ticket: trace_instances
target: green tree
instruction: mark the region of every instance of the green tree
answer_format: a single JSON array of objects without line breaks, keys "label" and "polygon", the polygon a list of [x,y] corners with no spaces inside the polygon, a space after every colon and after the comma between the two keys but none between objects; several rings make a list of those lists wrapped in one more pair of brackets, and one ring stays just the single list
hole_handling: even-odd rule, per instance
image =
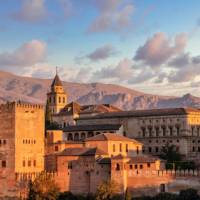
[{"label": "green tree", "polygon": [[198,194],[197,190],[191,188],[186,190],[181,190],[179,196],[178,200],[200,200],[200,196]]},{"label": "green tree", "polygon": [[28,200],[56,200],[58,196],[59,192],[59,190],[57,186],[54,181],[54,180],[51,175],[44,172],[43,172],[39,174],[40,175],[36,177],[35,180],[30,182],[29,185],[29,189]]},{"label": "green tree", "polygon": [[181,154],[178,151],[175,145],[171,145],[168,143],[162,148],[160,157],[165,160],[167,161],[166,166],[167,169],[173,169],[174,167],[177,168],[178,162],[181,162],[182,158]]},{"label": "green tree", "polygon": [[112,200],[112,199],[115,195],[117,191],[117,186],[115,182],[111,181],[106,181],[101,183],[97,189],[96,198],[94,199],[99,200]]},{"label": "green tree", "polygon": [[176,194],[166,193],[161,193],[159,194],[154,197],[153,196],[153,200],[178,200],[178,196]]}]

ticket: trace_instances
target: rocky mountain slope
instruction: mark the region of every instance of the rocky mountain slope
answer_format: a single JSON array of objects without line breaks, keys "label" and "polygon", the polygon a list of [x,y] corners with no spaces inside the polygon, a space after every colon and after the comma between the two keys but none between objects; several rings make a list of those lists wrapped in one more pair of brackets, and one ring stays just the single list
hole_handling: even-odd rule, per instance
[{"label": "rocky mountain slope", "polygon": [[[163,108],[170,107],[200,107],[200,98],[187,94],[181,97],[169,97],[154,95],[147,94],[137,91],[120,86],[116,85],[99,83],[85,84],[75,83],[63,82],[65,89],[69,95],[69,101],[77,101],[82,104],[92,104],[109,103],[119,107],[126,110],[135,109]],[[27,77],[22,77],[6,72],[0,71],[0,103],[8,101],[19,100],[38,103],[45,103],[46,99],[46,94],[49,89],[52,80],[31,78]]]}]

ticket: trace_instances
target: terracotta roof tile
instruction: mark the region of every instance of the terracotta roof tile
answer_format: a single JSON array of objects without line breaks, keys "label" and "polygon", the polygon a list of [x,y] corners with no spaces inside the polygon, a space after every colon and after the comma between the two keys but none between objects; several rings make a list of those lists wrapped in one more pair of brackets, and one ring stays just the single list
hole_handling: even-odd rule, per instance
[{"label": "terracotta roof tile", "polygon": [[88,138],[85,140],[86,142],[89,141],[125,141],[132,142],[136,143],[141,144],[139,141],[125,137],[121,135],[113,133],[105,133],[101,134]]}]

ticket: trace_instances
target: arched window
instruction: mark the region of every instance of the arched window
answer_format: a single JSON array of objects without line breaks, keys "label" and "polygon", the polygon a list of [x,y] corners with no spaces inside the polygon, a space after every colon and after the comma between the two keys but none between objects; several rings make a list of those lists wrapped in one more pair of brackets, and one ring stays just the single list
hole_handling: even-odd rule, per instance
[{"label": "arched window", "polygon": [[120,166],[117,162],[116,167],[116,171],[119,171],[120,170]]},{"label": "arched window", "polygon": [[81,140],[85,140],[86,136],[84,132],[82,132],[81,135]]},{"label": "arched window", "polygon": [[69,140],[73,140],[73,137],[71,133],[69,133],[67,139],[67,140],[71,141]]},{"label": "arched window", "polygon": [[94,133],[92,132],[88,132],[88,137],[90,137],[94,136]]},{"label": "arched window", "polygon": [[75,133],[74,138],[75,141],[78,141],[79,139],[79,133]]}]

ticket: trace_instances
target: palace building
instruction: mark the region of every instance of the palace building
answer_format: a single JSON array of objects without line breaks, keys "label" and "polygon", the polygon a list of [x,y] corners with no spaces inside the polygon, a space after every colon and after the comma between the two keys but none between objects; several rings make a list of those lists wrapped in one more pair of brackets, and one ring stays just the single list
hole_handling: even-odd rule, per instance
[{"label": "palace building", "polygon": [[52,89],[51,93],[47,95],[48,99],[49,109],[53,109],[51,103],[56,99],[53,105],[55,110],[60,112],[56,113],[52,111],[52,121],[56,122],[60,127],[63,130],[65,139],[69,141],[80,141],[84,139],[104,132],[119,133],[130,138],[138,140],[144,144],[143,152],[153,155],[159,155],[163,147],[164,146],[169,143],[175,145],[178,151],[187,159],[196,161],[199,160],[200,148],[200,110],[196,108],[175,108],[161,109],[143,110],[123,111],[109,104],[93,105],[85,105],[83,106],[75,102],[69,103],[65,101],[66,105],[63,104],[62,100],[60,104],[59,98],[60,92],[53,89],[58,87],[60,88],[62,97],[66,97],[62,84],[57,74],[53,81],[51,88]]}]

